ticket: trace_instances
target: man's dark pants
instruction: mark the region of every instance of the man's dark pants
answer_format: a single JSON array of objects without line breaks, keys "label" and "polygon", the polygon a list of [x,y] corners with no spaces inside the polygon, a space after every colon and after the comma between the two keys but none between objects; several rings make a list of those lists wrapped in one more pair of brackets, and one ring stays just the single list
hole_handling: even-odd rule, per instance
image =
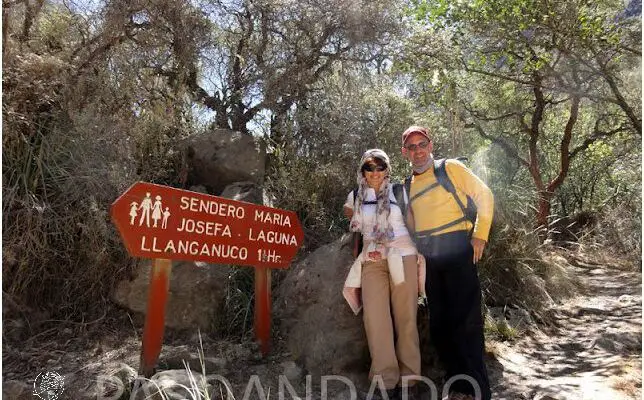
[{"label": "man's dark pants", "polygon": [[[446,370],[446,379],[459,374],[469,375],[477,381],[480,387],[483,400],[489,400],[491,396],[489,381],[484,360],[484,340],[480,284],[476,267],[473,261],[473,251],[467,231],[459,231],[440,235],[417,238],[418,249],[425,256],[427,263],[427,274],[426,287],[429,303],[430,337]],[[474,395],[474,391],[471,384],[464,380],[459,380],[452,384],[450,391]]]}]

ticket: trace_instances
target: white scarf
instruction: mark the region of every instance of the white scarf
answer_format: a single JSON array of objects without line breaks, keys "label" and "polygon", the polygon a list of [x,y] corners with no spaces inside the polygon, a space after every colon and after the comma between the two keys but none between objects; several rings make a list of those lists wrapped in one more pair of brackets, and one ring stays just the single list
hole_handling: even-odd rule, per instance
[{"label": "white scarf", "polygon": [[358,188],[354,202],[354,211],[350,227],[350,231],[357,232],[368,233],[363,231],[364,221],[362,210],[362,206],[369,186],[361,170],[366,160],[370,158],[377,158],[385,162],[387,166],[386,175],[379,189],[376,193],[376,198],[377,202],[376,209],[376,219],[372,233],[376,244],[384,245],[384,243],[394,238],[393,228],[389,220],[389,216],[391,211],[390,198],[390,186],[391,166],[389,158],[383,150],[377,149],[370,149],[365,152],[362,157],[357,172],[357,178]]}]

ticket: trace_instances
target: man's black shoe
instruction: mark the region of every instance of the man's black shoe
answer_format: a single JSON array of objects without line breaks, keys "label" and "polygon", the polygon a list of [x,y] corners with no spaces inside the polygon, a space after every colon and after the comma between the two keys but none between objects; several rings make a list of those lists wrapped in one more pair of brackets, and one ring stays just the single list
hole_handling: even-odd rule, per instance
[{"label": "man's black shoe", "polygon": [[414,385],[407,388],[406,391],[407,395],[405,397],[405,389],[401,387],[401,400],[434,400],[430,398],[430,393],[429,388],[425,385],[418,383]]},{"label": "man's black shoe", "polygon": [[363,392],[358,394],[358,398],[362,400],[402,400],[401,393],[401,389],[398,387],[386,390],[386,393],[382,393],[379,389],[374,390],[373,394]]}]

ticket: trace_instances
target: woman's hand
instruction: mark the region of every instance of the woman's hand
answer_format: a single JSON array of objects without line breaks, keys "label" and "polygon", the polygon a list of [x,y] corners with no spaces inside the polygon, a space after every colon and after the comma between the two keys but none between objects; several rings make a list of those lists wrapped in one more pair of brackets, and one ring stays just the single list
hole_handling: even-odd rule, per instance
[{"label": "woman's hand", "polygon": [[353,215],[353,209],[349,207],[345,206],[343,208],[344,215],[349,219],[351,219]]}]

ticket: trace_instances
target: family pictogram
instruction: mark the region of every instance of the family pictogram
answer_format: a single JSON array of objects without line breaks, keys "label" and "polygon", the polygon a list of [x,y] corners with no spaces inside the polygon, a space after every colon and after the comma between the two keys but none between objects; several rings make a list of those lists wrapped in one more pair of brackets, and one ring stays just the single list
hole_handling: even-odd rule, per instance
[{"label": "family pictogram", "polygon": [[167,229],[167,223],[171,214],[167,206],[163,211],[162,198],[160,195],[154,196],[154,203],[152,200],[151,193],[147,192],[140,204],[135,201],[130,203],[130,210],[129,214],[130,218],[130,225],[135,225],[136,217],[139,216],[139,211],[141,211],[138,226],[144,226],[157,228],[159,226],[159,221],[162,220],[161,225],[161,229]]}]

